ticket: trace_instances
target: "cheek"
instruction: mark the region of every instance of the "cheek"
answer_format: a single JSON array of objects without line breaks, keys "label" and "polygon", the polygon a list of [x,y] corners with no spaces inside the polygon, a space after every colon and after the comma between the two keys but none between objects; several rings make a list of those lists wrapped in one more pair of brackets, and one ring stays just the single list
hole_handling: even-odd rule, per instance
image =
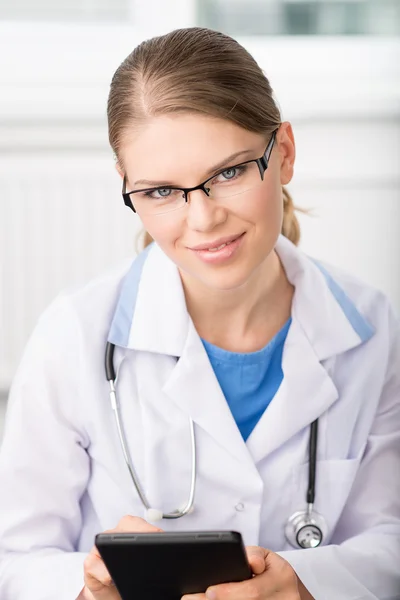
[{"label": "cheek", "polygon": [[238,217],[252,223],[264,231],[269,231],[273,234],[281,229],[283,216],[283,201],[282,188],[280,183],[273,180],[264,183],[261,187],[253,192],[251,198],[240,207],[236,213]]},{"label": "cheek", "polygon": [[169,214],[161,215],[154,217],[142,217],[141,221],[144,228],[152,237],[161,248],[168,254],[168,248],[174,246],[175,240],[181,236],[184,226],[184,218],[179,215],[179,211],[176,211]]}]

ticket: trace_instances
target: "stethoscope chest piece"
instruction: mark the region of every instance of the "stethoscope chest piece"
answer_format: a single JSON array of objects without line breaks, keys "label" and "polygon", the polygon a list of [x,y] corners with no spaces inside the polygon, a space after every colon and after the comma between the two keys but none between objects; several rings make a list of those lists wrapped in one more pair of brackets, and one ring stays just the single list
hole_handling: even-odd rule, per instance
[{"label": "stethoscope chest piece", "polygon": [[326,522],[323,516],[313,510],[309,511],[305,510],[294,513],[289,519],[285,528],[285,534],[288,541],[294,548],[302,548],[306,549],[311,548],[315,548],[321,545],[323,540],[327,534],[327,527]]}]

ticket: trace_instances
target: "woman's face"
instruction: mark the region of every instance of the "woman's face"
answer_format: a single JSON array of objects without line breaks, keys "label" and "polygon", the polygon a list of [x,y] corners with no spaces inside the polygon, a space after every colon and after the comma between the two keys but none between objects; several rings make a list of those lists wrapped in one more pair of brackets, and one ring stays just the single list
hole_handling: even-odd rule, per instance
[{"label": "woman's face", "polygon": [[[151,214],[136,208],[145,228],[170,259],[178,266],[182,276],[213,289],[233,289],[246,284],[271,254],[281,230],[283,214],[282,184],[288,183],[292,177],[295,152],[290,124],[284,123],[280,127],[263,181],[259,179],[256,186],[240,194],[216,199],[209,197],[201,190],[191,191],[187,203],[181,208],[161,214]],[[125,140],[121,155],[126,172],[128,191],[151,186],[136,184],[139,179],[187,188],[196,186],[217,172],[228,169],[217,177],[224,182],[236,174],[229,168],[242,162],[262,157],[269,140],[263,136],[246,130],[228,121],[195,114],[157,116]],[[227,238],[233,241],[219,250],[215,250]],[[210,249],[195,249],[200,245]],[[237,153],[235,159],[228,158]],[[160,191],[152,195],[159,197]],[[135,204],[135,194],[131,199]],[[215,171],[214,165],[220,165]]]}]

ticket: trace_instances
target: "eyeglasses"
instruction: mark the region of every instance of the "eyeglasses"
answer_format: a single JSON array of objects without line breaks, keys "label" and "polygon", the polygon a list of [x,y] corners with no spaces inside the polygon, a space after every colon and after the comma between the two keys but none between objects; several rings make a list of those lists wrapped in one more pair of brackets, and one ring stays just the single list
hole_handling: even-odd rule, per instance
[{"label": "eyeglasses", "polygon": [[[216,200],[233,197],[244,193],[260,185],[264,179],[264,174],[267,169],[278,129],[272,135],[265,151],[260,158],[254,159],[223,169],[202,183],[192,188],[183,188],[166,186],[134,190],[126,193],[126,177],[124,175],[122,193],[125,205],[132,209],[135,213],[157,215],[173,211],[182,208],[188,201],[189,193],[196,190],[201,190],[209,197]],[[130,197],[134,195],[134,200]]]}]

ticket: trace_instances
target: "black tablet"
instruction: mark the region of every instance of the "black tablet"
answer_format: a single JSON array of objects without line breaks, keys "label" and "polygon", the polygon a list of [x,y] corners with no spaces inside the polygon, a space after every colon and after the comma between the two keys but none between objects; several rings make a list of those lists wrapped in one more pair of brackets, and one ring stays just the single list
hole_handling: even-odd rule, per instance
[{"label": "black tablet", "polygon": [[209,586],[222,583],[242,581],[252,576],[240,533],[228,531],[195,531],[197,532],[149,533],[117,533],[97,534],[95,543],[104,562],[123,600],[179,600],[183,595],[193,593],[204,593]]}]

